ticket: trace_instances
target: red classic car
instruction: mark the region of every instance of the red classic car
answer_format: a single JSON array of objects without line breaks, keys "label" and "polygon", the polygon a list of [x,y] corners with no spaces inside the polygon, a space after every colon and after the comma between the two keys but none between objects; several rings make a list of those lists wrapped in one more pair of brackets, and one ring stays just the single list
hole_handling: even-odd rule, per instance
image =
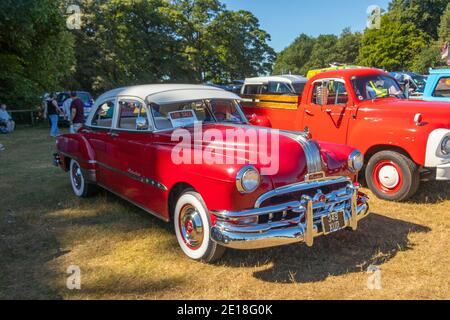
[{"label": "red classic car", "polygon": [[73,191],[78,197],[87,197],[98,185],[163,220],[174,222],[176,237],[184,253],[192,259],[210,262],[220,258],[226,247],[238,249],[256,249],[300,242],[313,246],[314,238],[347,228],[357,229],[358,221],[367,216],[369,211],[366,196],[359,192],[355,178],[363,163],[362,153],[350,147],[312,141],[304,133],[284,132],[249,125],[240,107],[238,95],[213,87],[188,85],[147,85],[112,90],[99,97],[85,125],[75,134],[62,135],[57,140],[55,163],[68,173]]},{"label": "red classic car", "polygon": [[301,96],[274,96],[254,95],[243,92],[243,109],[251,123],[279,129],[302,131],[307,128],[314,139],[349,145],[358,148],[365,156],[365,176],[367,184],[374,193],[382,199],[398,201],[405,200],[414,195],[418,189],[421,180],[450,180],[450,104],[446,103],[406,100],[397,82],[389,74],[377,69],[360,68],[356,69],[339,70],[320,73],[309,80]]}]

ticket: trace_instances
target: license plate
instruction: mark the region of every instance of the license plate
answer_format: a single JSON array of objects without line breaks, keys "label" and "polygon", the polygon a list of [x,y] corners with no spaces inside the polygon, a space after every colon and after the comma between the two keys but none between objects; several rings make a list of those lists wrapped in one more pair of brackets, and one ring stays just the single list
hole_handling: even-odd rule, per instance
[{"label": "license plate", "polygon": [[328,234],[336,232],[345,228],[345,223],[344,212],[342,211],[338,212],[332,213],[327,216],[322,217],[322,222],[324,234]]}]

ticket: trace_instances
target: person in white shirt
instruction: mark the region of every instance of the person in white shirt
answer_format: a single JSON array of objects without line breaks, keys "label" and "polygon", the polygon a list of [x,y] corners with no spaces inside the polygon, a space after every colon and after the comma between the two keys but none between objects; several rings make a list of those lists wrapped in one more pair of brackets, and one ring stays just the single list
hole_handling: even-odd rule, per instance
[{"label": "person in white shirt", "polygon": [[63,104],[63,109],[65,116],[66,120],[70,121],[71,119],[71,106],[73,99],[71,98],[69,98],[65,100]]}]

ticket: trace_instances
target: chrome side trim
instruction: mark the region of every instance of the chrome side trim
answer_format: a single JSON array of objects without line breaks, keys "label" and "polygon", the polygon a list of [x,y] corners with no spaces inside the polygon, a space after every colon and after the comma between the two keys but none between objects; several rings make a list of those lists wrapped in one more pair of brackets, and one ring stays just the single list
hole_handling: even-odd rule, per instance
[{"label": "chrome side trim", "polygon": [[130,172],[125,172],[123,171],[100,162],[97,162],[98,165],[108,170],[122,175],[142,183],[147,184],[164,191],[168,191],[168,188],[164,185],[152,179],[145,177],[140,176],[136,174],[134,174]]},{"label": "chrome side trim", "polygon": [[56,151],[60,154],[64,156],[75,160],[80,163],[91,164],[97,164],[97,161],[93,160],[85,160],[75,156],[69,154],[61,151]]}]

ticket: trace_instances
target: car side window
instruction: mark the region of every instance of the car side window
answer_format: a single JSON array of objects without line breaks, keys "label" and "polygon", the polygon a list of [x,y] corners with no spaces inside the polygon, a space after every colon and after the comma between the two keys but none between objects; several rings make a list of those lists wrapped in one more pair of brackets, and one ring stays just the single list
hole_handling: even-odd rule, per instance
[{"label": "car side window", "polygon": [[244,90],[244,94],[248,95],[252,95],[265,94],[269,93],[269,89],[267,84],[248,84],[250,85],[245,85]]},{"label": "car side window", "polygon": [[269,82],[268,85],[268,93],[271,94],[289,94],[294,93],[291,91],[293,90],[289,88],[287,84],[280,82]]},{"label": "car side window", "polygon": [[313,89],[312,103],[323,106],[328,105],[346,105],[348,102],[348,94],[344,83],[339,81],[331,80],[327,80],[325,81],[319,81],[314,84]]},{"label": "car side window", "polygon": [[95,114],[92,119],[91,124],[93,126],[104,128],[111,128],[114,115],[114,110],[115,104],[114,100],[109,100],[99,105],[97,109]]},{"label": "car side window", "polygon": [[436,87],[433,93],[433,97],[450,97],[450,77],[443,77],[441,78],[440,78]]},{"label": "car side window", "polygon": [[[137,131],[146,131],[150,129],[149,123],[147,109],[141,102],[134,100],[125,100],[119,100],[119,105],[118,128],[121,129]],[[141,119],[143,122],[138,125],[138,119]]]}]

